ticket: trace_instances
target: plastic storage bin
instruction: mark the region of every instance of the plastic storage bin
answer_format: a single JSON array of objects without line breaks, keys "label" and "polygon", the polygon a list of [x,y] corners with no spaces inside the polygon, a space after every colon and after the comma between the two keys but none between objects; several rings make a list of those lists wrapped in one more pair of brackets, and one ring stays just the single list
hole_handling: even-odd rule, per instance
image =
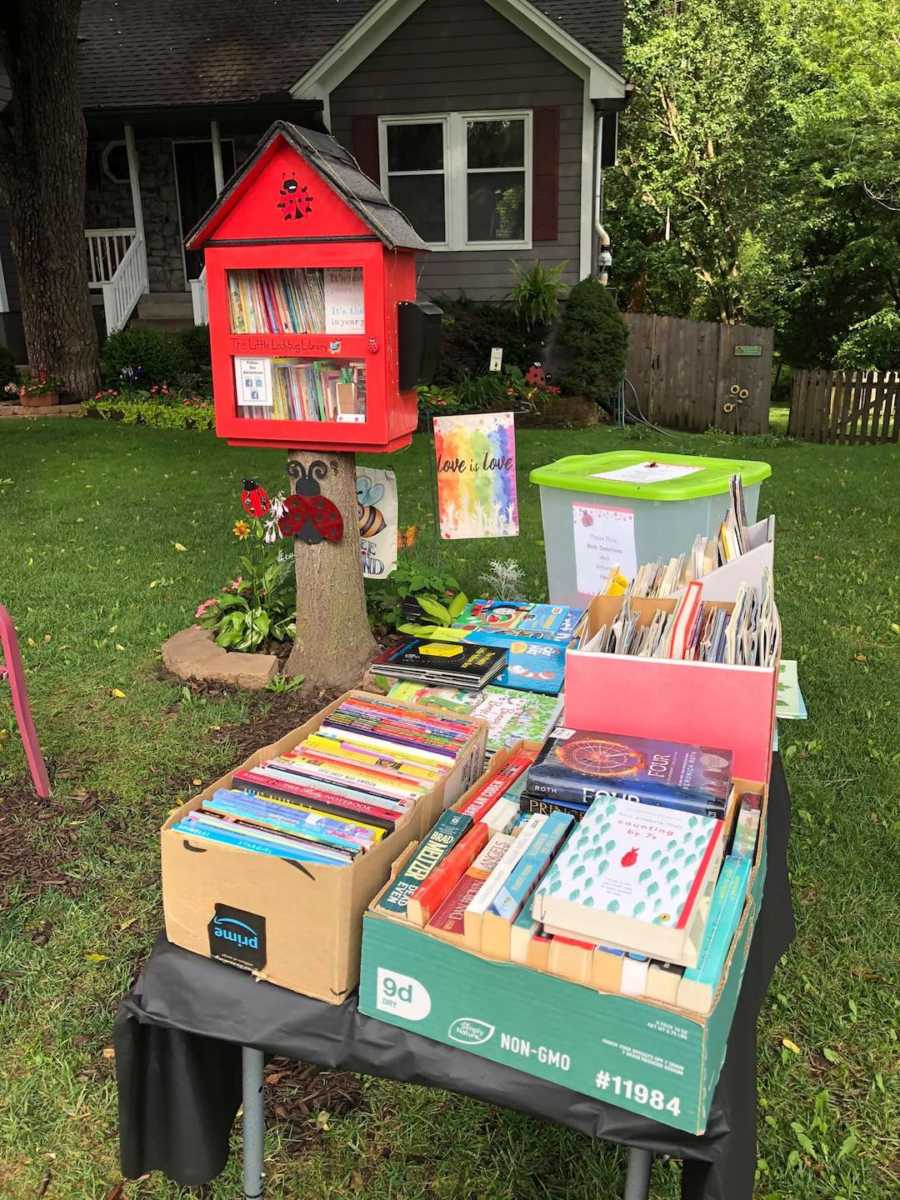
[{"label": "plastic storage bin", "polygon": [[714,536],[727,511],[731,475],[741,473],[748,523],[756,521],[760,484],[772,474],[769,463],[673,454],[636,449],[567,457],[531,471],[530,481],[539,484],[550,602],[584,607],[604,584],[612,567],[617,565],[628,576],[638,565],[689,551],[697,535]]}]

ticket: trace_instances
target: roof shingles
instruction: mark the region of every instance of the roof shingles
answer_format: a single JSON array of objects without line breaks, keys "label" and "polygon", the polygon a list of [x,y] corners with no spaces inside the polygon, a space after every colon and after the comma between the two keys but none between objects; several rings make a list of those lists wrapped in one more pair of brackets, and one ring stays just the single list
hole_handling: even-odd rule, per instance
[{"label": "roof shingles", "polygon": [[[379,1],[375,0],[83,0],[80,26],[82,94],[86,110],[250,102],[263,98],[287,97],[290,88]],[[537,8],[614,69],[621,67],[622,0],[533,0]]]}]

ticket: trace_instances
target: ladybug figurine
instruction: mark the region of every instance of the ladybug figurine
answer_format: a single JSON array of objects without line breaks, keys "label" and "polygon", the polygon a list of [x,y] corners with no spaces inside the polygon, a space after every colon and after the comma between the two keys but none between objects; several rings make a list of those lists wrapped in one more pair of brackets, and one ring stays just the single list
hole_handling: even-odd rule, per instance
[{"label": "ladybug figurine", "polygon": [[278,521],[280,531],[284,537],[294,536],[308,544],[316,544],[324,541],[339,542],[343,535],[343,520],[339,510],[333,501],[321,495],[319,481],[328,475],[328,467],[323,460],[314,460],[307,469],[301,463],[291,462],[288,466],[288,474],[295,480],[294,493],[284,500],[285,511]]},{"label": "ladybug figurine", "polygon": [[241,503],[244,511],[258,520],[268,514],[271,508],[271,502],[268,493],[256,480],[245,478],[242,482]]}]

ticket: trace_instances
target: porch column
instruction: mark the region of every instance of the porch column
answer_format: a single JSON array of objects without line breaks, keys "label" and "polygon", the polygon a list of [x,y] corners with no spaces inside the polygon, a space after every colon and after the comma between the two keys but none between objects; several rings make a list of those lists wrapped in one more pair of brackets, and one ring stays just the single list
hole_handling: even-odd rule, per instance
[{"label": "porch column", "polygon": [[139,174],[139,164],[133,127],[131,123],[125,122],[124,127],[125,141],[132,201],[135,236],[141,241],[144,266],[145,292],[149,290],[147,279],[147,266],[146,247]]},{"label": "porch column", "polygon": [[221,150],[221,142],[219,124],[217,120],[211,120],[210,124],[211,140],[215,186],[217,195],[222,193],[224,186],[224,175]]}]

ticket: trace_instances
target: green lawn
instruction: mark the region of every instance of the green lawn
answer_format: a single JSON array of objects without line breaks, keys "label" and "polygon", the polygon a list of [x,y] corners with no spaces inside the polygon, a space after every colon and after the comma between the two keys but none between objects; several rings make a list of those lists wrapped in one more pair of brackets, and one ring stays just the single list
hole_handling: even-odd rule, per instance
[{"label": "green lawn", "polygon": [[[0,597],[17,619],[39,730],[57,780],[53,803],[38,806],[20,786],[24,761],[16,737],[0,737],[0,889],[18,847],[26,846],[36,865],[30,878],[13,877],[0,918],[0,1196],[74,1200],[182,1195],[158,1176],[118,1191],[115,1090],[108,1048],[114,1008],[161,924],[156,832],[168,809],[234,760],[235,747],[219,732],[278,700],[187,696],[157,674],[161,641],[189,622],[194,606],[234,572],[235,546],[230,534],[241,476],[255,475],[274,488],[284,481],[282,456],[274,452],[231,449],[205,434],[127,428],[90,421],[3,422],[0,439]],[[760,1127],[758,1197],[881,1199],[898,1186],[897,1017],[898,739],[898,460],[896,448],[802,445],[783,440],[649,435],[646,446],[763,458],[774,466],[761,506],[778,517],[777,582],[787,656],[798,658],[811,720],[782,726],[780,734],[795,808],[790,863],[800,934],[776,975],[759,1029]],[[625,1157],[608,1146],[442,1094],[365,1079],[359,1107],[306,1123],[294,1107],[270,1124],[267,1146],[270,1195],[275,1196],[521,1200],[595,1200],[621,1189]],[[543,595],[543,546],[536,490],[527,481],[528,469],[564,454],[619,447],[642,434],[601,429],[519,434],[521,536],[515,541],[434,546],[428,447],[423,438],[389,462],[398,472],[402,523],[422,527],[422,548],[456,571],[472,595],[487,558],[514,555],[526,569],[534,598]],[[654,1198],[678,1196],[676,1167],[658,1162],[653,1177]],[[240,1194],[236,1159],[207,1195],[220,1200]],[[0,730],[12,728],[7,699],[0,695]]]}]

